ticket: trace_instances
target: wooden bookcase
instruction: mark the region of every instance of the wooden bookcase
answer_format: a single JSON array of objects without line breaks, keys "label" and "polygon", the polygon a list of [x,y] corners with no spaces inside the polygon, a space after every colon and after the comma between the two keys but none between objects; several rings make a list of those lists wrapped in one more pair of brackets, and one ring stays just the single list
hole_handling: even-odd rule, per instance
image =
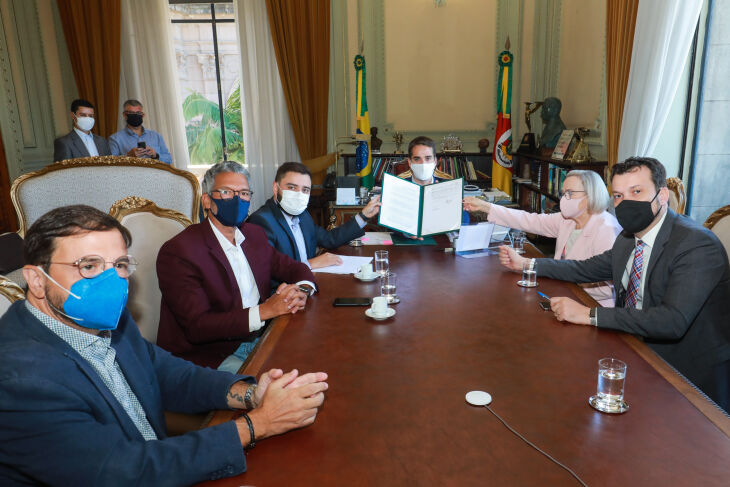
[{"label": "wooden bookcase", "polygon": [[[533,212],[546,212],[559,211],[559,193],[566,174],[575,169],[592,170],[598,173],[605,182],[606,178],[607,161],[594,161],[583,163],[571,163],[567,161],[555,160],[548,156],[543,156],[536,154],[518,152],[512,155],[515,163],[514,186],[514,192],[516,201],[521,209]],[[530,181],[519,181],[519,179],[529,179]]]}]

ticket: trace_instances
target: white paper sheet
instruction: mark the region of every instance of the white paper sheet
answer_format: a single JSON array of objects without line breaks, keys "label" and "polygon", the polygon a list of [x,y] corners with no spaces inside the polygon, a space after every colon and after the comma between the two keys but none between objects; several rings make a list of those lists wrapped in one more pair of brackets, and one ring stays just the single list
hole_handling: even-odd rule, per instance
[{"label": "white paper sheet", "polygon": [[461,226],[458,237],[455,250],[459,252],[484,249],[489,246],[491,237],[494,227],[494,223],[483,222],[476,225],[467,225]]},{"label": "white paper sheet", "polygon": [[418,233],[418,228],[420,197],[420,186],[408,181],[399,178],[386,173],[384,174],[382,192],[379,222],[381,224],[414,235]]},{"label": "white paper sheet", "polygon": [[424,187],[423,216],[421,230],[421,235],[427,235],[456,230],[460,228],[462,219],[462,207],[463,179],[458,179],[454,180],[442,182]]},{"label": "white paper sheet", "polygon": [[393,245],[391,234],[388,232],[365,232],[365,235],[361,239],[363,245]]},{"label": "white paper sheet", "polygon": [[338,266],[332,266],[316,269],[312,269],[312,272],[317,273],[317,272],[339,274],[352,274],[357,272],[362,265],[370,263],[373,259],[373,257],[367,257],[351,256],[339,255],[343,262],[343,264]]}]

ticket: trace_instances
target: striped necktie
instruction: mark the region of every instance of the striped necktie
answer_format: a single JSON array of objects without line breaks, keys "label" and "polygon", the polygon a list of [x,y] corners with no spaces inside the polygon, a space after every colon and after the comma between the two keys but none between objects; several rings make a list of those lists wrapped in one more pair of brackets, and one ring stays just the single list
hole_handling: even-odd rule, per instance
[{"label": "striped necktie", "polygon": [[625,306],[631,308],[635,308],[639,295],[641,277],[643,266],[643,251],[645,243],[639,239],[635,248],[634,259],[629,279],[629,283],[627,293],[627,297],[625,302]]}]

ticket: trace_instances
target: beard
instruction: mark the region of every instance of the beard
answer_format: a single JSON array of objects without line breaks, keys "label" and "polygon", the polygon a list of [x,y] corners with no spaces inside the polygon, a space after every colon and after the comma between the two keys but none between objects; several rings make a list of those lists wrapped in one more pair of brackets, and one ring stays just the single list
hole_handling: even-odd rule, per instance
[{"label": "beard", "polygon": [[50,309],[54,314],[53,318],[66,324],[75,323],[65,314],[63,306],[65,299],[52,292],[50,285],[46,285],[45,290],[45,298],[48,304]]}]

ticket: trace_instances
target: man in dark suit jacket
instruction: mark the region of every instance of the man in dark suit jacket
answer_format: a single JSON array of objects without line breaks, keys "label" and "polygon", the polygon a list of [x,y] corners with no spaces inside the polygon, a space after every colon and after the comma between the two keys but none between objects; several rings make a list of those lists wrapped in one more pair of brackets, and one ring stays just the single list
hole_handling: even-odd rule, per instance
[{"label": "man in dark suit jacket", "polygon": [[[173,353],[201,365],[217,367],[235,351],[242,361],[250,349],[237,352],[238,348],[250,345],[266,320],[303,309],[308,295],[314,292],[314,277],[308,267],[279,252],[268,244],[264,231],[256,225],[243,222],[247,215],[251,195],[246,168],[236,162],[222,162],[211,167],[206,173],[202,184],[204,209],[209,217],[201,223],[191,226],[163,245],[158,255],[157,270],[162,298],[157,344]],[[270,298],[270,282],[274,278],[283,283]]]},{"label": "man in dark suit jacket", "polygon": [[54,161],[59,161],[69,159],[94,156],[111,155],[110,149],[106,139],[90,132],[95,123],[94,114],[94,107],[88,100],[79,99],[72,101],[71,108],[71,115],[74,127],[70,133],[54,140]]},{"label": "man in dark suit jacket", "polygon": [[363,229],[369,219],[379,212],[379,196],[372,199],[358,215],[341,226],[328,231],[316,225],[308,211],[306,210],[312,185],[311,172],[304,164],[296,162],[286,162],[278,168],[273,185],[273,196],[259,209],[249,217],[248,222],[261,226],[265,231],[270,244],[279,251],[298,261],[306,263],[313,269],[341,264],[341,259],[335,255],[327,253],[317,256],[317,247],[328,249],[335,249],[364,234]]},{"label": "man in dark suit jacket", "polygon": [[[246,457],[243,450],[254,446],[250,442],[314,422],[312,410],[322,403],[326,374],[320,373],[301,375],[272,370],[262,375],[257,386],[253,378],[199,367],[173,356],[143,339],[125,306],[129,279],[135,263],[127,254],[131,238],[128,231],[109,215],[85,205],[57,208],[38,219],[26,234],[24,275],[28,283],[27,301],[15,302],[0,320],[0,443],[13,446],[0,449],[0,485],[188,485],[238,474],[246,470]],[[249,422],[244,418],[174,437],[168,437],[163,410],[196,413],[224,408],[248,409]],[[273,403],[288,409],[298,420],[285,416]],[[287,423],[279,428],[275,420]],[[317,400],[307,399],[313,392]]]},{"label": "man in dark suit jacket", "polygon": [[[617,218],[624,230],[617,238],[611,250],[584,261],[537,259],[535,265],[538,276],[583,283],[613,280],[617,293],[616,308],[588,308],[567,297],[551,298],[551,307],[558,320],[622,331],[641,336],[650,347],[726,410],[730,411],[730,273],[726,251],[715,235],[686,216],[678,215],[667,207],[668,197],[664,167],[656,159],[636,157],[615,165],[612,171],[612,189]],[[526,260],[504,247],[500,252],[500,260],[515,271]]]}]

